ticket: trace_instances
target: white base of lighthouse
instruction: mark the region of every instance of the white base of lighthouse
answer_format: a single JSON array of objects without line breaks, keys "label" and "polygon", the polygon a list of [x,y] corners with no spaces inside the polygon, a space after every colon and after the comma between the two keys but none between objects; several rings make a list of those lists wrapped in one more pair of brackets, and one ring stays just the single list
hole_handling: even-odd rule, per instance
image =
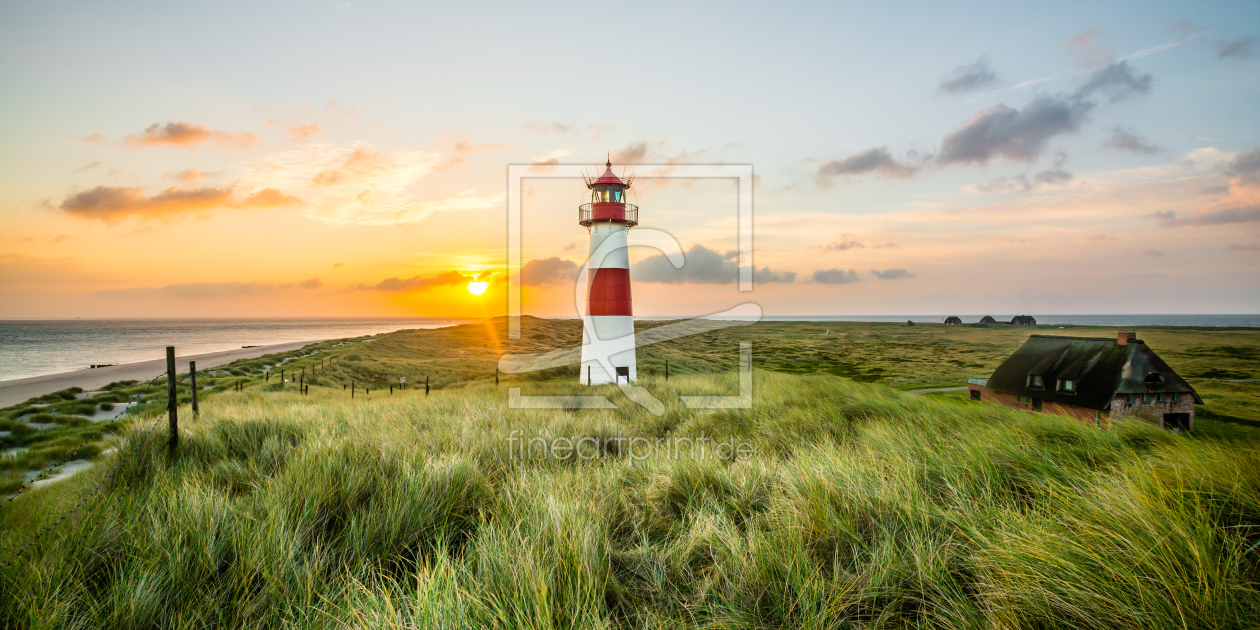
[{"label": "white base of lighthouse", "polygon": [[[587,315],[585,324],[580,378],[582,383],[594,385],[621,382],[633,382],[637,380],[637,368],[633,316],[593,316]],[[611,351],[607,362],[612,367],[610,371],[601,360],[602,355]],[[590,338],[593,330],[597,339]]]}]

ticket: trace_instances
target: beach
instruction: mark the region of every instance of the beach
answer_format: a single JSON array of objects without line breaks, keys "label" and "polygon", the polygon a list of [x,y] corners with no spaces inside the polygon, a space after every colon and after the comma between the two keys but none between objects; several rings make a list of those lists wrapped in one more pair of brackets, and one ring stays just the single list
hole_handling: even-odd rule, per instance
[{"label": "beach", "polygon": [[[85,369],[40,376],[0,381],[0,407],[14,405],[30,398],[73,387],[79,387],[89,391],[117,381],[130,380],[142,381],[152,379],[166,371],[165,358],[131,363],[101,368]],[[177,373],[184,373],[188,371],[190,361],[196,361],[200,370],[205,370],[237,360],[298,349],[315,341],[300,341],[184,356],[177,356],[176,363]]]}]

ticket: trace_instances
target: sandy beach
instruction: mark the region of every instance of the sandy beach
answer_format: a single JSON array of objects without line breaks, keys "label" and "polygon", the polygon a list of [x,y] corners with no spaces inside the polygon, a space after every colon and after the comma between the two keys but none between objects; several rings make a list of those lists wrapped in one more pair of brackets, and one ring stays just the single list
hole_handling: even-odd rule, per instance
[{"label": "sandy beach", "polygon": [[[33,397],[76,386],[90,391],[116,381],[129,380],[147,380],[159,375],[165,370],[165,358],[154,360],[19,379],[0,381],[0,407],[13,405]],[[303,341],[282,344],[268,345],[187,356],[177,356],[176,366],[179,373],[188,372],[189,361],[196,361],[200,370],[205,370],[237,360],[297,349],[318,341]]]}]

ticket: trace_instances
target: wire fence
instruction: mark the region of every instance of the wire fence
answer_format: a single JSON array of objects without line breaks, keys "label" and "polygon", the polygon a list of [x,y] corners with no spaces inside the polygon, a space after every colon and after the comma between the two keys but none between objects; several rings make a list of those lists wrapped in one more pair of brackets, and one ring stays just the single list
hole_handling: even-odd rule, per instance
[{"label": "wire fence", "polygon": [[[52,522],[44,527],[29,541],[15,552],[0,568],[0,576],[17,562],[32,547],[81,509],[94,497],[115,477],[126,461],[124,457],[117,457],[114,464],[95,486],[82,496],[76,504]],[[87,446],[104,435],[111,432],[108,427],[101,427],[62,459],[41,469],[0,505],[1,511],[39,481],[46,479],[48,474],[71,461]],[[144,394],[132,394],[133,401],[105,422],[119,419],[135,406],[141,404],[140,398]],[[146,381],[133,381],[149,386],[172,376],[164,369],[160,375]],[[138,435],[147,435],[153,430],[165,414],[155,414],[152,422]],[[174,380],[177,386],[192,375],[190,371]],[[168,404],[178,404],[178,400],[172,401],[168,400]]]}]

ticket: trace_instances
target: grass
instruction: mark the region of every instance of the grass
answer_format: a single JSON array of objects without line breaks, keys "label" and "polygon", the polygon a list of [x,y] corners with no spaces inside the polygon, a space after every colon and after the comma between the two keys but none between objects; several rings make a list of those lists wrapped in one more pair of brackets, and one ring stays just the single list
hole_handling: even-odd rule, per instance
[{"label": "grass", "polygon": [[[734,393],[734,377],[715,373],[642,381],[667,406],[664,416],[649,415],[611,387],[602,389],[620,410],[510,410],[503,389],[483,382],[434,392],[380,393],[349,399],[340,388],[313,387],[310,397],[255,388],[217,395],[197,423],[184,422],[179,454],[168,459],[164,434],[137,428],[117,456],[119,472],[77,518],[69,519],[0,580],[0,625],[17,628],[171,627],[538,628],[615,627],[867,628],[1252,627],[1260,616],[1260,456],[1253,441],[1177,436],[1137,422],[1102,431],[1064,418],[1019,412],[948,397],[917,397],[831,375],[782,374],[758,369],[753,409],[691,410],[678,395]],[[100,466],[60,484],[32,492],[0,521],[0,553],[8,554],[105,478]],[[513,439],[562,436],[583,444],[579,455],[565,449],[525,449]],[[518,384],[529,394],[567,395],[578,389],[567,379]],[[718,456],[716,445],[748,444],[743,457]]]},{"label": "grass", "polygon": [[[0,410],[1,445],[29,448],[0,465],[0,493],[20,486],[23,471],[57,461],[101,426],[75,415],[77,407],[136,401],[108,429],[129,439],[106,463],[0,508],[0,561],[103,481],[101,492],[0,578],[0,627],[652,627],[851,628],[1254,627],[1260,615],[1260,396],[1255,384],[1229,381],[1260,375],[1260,333],[1248,330],[1142,329],[1141,336],[1204,395],[1195,436],[1176,436],[1136,422],[1103,431],[1065,419],[972,403],[957,391],[908,396],[895,390],[959,385],[969,376],[985,376],[1030,333],[1112,336],[1113,329],[769,322],[672,341],[639,350],[642,382],[668,405],[662,417],[633,406],[613,387],[604,390],[621,410],[517,410],[506,407],[506,387],[544,395],[578,394],[576,367],[494,379],[499,354],[542,351],[581,343],[578,322],[524,318],[522,340],[507,340],[503,321],[319,343],[293,352],[243,360],[200,374],[202,420],[190,422],[188,383],[180,384],[181,448],[174,460],[166,456],[164,432],[143,430],[166,409],[166,383],[117,382],[81,401],[71,389]],[[678,395],[733,394],[738,339],[753,339],[757,394],[749,410],[690,410]],[[580,449],[522,450],[518,445],[533,436],[568,437]],[[642,460],[628,444],[671,445],[683,438],[690,444]],[[35,432],[14,419],[42,413],[65,424]],[[310,397],[278,379],[280,370],[312,385]],[[748,446],[738,458],[714,449],[725,442]],[[97,458],[106,444],[93,442],[84,454]],[[401,376],[413,389],[388,393]],[[637,322],[640,330],[668,322]]]}]

